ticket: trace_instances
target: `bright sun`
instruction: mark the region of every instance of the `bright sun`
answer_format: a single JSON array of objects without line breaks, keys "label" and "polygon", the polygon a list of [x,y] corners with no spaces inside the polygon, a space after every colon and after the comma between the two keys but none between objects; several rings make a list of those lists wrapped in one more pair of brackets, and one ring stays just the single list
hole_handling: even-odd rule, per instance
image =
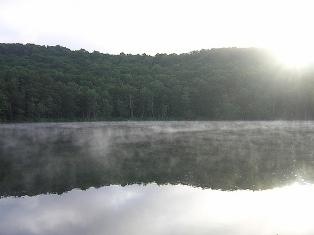
[{"label": "bright sun", "polygon": [[300,42],[299,46],[293,47],[292,46],[287,48],[277,48],[271,49],[275,57],[278,61],[278,62],[287,67],[298,68],[302,68],[312,64],[314,64],[314,54],[310,47],[308,48],[303,47],[301,43]]},{"label": "bright sun", "polygon": [[311,12],[314,6],[314,2],[307,0],[288,0],[284,1],[273,1],[271,7],[272,11],[268,11],[264,9],[267,14],[268,21],[261,23],[261,27],[265,30],[263,35],[260,35],[260,44],[263,46],[268,48],[272,51],[279,62],[288,67],[301,68],[314,63],[314,33],[311,29],[311,25],[314,19],[314,15]]}]

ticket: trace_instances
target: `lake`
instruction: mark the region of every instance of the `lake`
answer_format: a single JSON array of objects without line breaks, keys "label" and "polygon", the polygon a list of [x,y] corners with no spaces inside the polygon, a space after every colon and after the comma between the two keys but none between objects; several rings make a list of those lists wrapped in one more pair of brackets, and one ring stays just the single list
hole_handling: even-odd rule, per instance
[{"label": "lake", "polygon": [[314,208],[314,140],[314,122],[288,121],[244,122],[105,122],[71,123],[0,124],[0,234],[10,235],[21,234],[25,235],[38,234],[157,234],[201,234],[230,235],[267,234],[271,235],[314,234],[311,212]]}]

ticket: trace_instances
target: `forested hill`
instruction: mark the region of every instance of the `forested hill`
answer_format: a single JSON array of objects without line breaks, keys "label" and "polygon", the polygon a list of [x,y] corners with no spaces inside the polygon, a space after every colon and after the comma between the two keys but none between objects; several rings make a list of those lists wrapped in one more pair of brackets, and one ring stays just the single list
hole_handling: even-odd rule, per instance
[{"label": "forested hill", "polygon": [[299,71],[285,69],[273,60],[271,56],[261,49],[245,49],[231,48],[204,50],[183,54],[159,54],[155,56],[141,55],[112,55],[96,52],[90,53],[84,50],[75,51],[59,46],[48,47],[29,44],[0,44],[0,121],[13,121],[116,120],[134,119],[147,120],[247,120],[278,119],[314,119],[314,70]]}]

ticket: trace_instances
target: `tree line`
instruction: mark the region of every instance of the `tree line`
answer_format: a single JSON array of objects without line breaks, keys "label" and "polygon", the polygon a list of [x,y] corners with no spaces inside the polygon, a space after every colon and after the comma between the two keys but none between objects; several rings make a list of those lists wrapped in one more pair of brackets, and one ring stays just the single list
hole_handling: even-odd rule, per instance
[{"label": "tree line", "polygon": [[310,67],[302,69],[290,69],[283,66],[279,63],[267,52],[261,49],[253,48],[226,48],[196,51],[182,54],[131,55],[122,53],[118,55],[105,54],[95,51],[91,53],[83,49],[75,51],[59,46],[42,46],[30,44],[2,44],[0,46],[0,122],[44,121],[125,120],[235,120],[314,119],[314,68]]}]

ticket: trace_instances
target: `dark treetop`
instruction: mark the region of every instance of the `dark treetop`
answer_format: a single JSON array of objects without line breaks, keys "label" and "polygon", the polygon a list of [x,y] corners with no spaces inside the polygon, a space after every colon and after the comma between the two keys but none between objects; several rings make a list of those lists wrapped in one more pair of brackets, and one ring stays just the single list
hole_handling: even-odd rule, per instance
[{"label": "dark treetop", "polygon": [[314,73],[312,68],[300,70],[289,70],[282,67],[268,54],[264,51],[259,49],[246,49],[230,48],[195,51],[187,54],[159,54],[155,56],[141,55],[112,55],[96,52],[90,53],[84,50],[75,51],[59,46],[48,47],[29,44],[0,44],[0,122],[54,120],[124,120],[128,119],[145,120],[225,120],[237,119],[245,120],[278,119],[314,119]]}]

